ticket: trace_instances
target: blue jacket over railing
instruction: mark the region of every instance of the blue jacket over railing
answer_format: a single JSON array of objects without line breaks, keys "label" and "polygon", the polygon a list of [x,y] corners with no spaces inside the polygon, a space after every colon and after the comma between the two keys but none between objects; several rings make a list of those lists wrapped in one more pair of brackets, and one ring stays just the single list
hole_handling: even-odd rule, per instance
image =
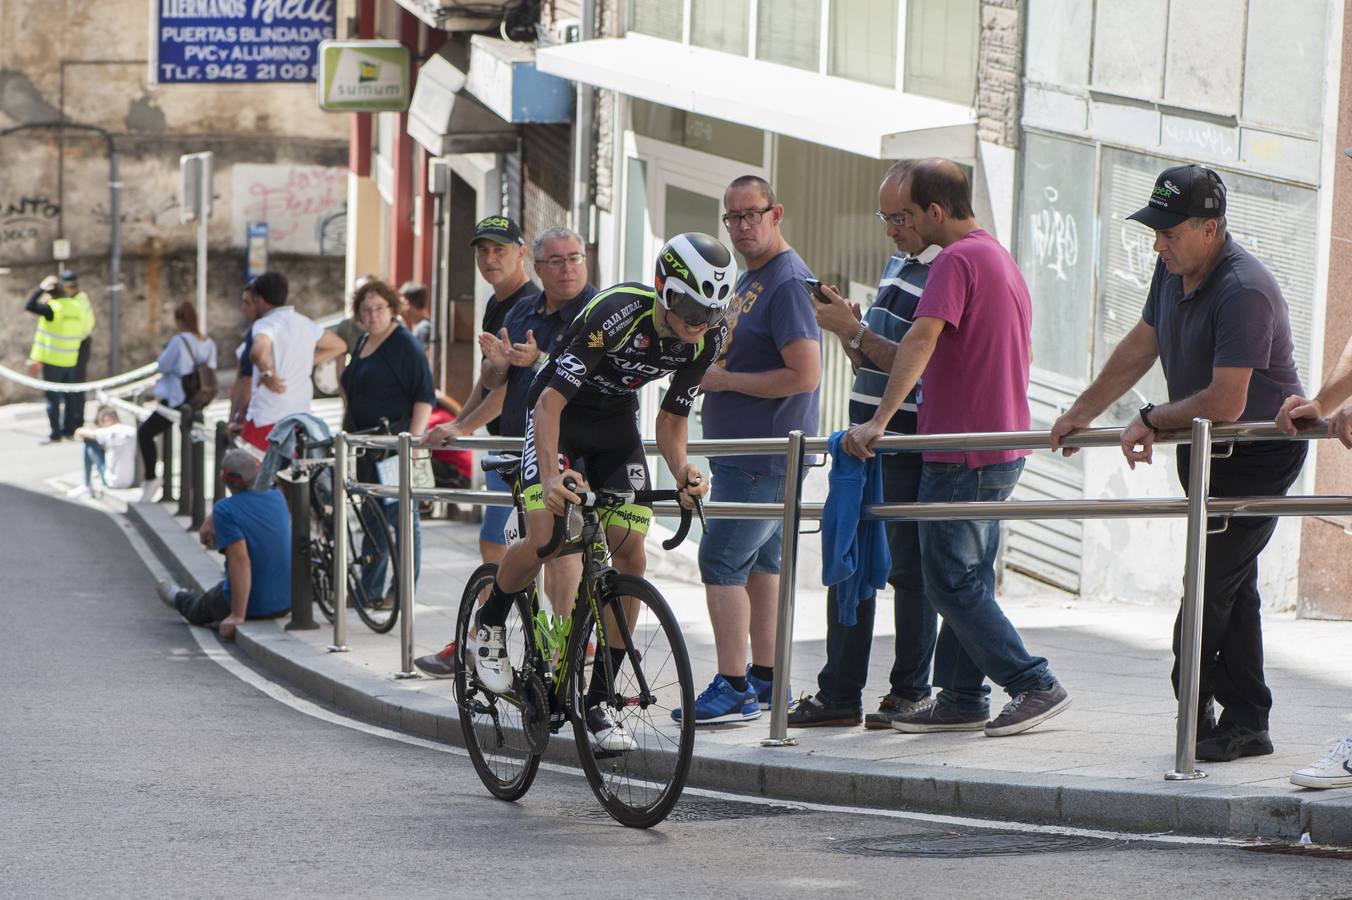
[{"label": "blue jacket over railing", "polygon": [[867,460],[861,460],[844,452],[841,446],[845,431],[837,431],[828,438],[828,446],[832,459],[829,475],[829,488],[822,515],[823,585],[836,587],[837,616],[840,623],[848,626],[856,624],[856,610],[859,602],[885,587],[891,566],[890,553],[883,520],[862,518],[862,506],[884,502],[880,457],[876,455]]}]

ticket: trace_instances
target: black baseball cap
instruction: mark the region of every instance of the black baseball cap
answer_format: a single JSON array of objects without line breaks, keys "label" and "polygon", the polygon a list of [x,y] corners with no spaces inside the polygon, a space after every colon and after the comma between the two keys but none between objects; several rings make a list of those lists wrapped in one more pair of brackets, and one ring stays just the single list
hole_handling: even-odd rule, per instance
[{"label": "black baseball cap", "polygon": [[510,218],[503,216],[490,216],[478,221],[469,245],[473,246],[479,239],[487,239],[503,245],[524,245],[524,240],[522,234],[517,224]]},{"label": "black baseball cap", "polygon": [[1172,228],[1191,218],[1218,218],[1226,214],[1226,188],[1219,175],[1211,169],[1203,166],[1190,164],[1170,168],[1160,174],[1151,193],[1148,205],[1127,217],[1156,230]]},{"label": "black baseball cap", "polygon": [[73,283],[78,280],[77,275],[73,270],[66,269],[59,272],[59,277],[62,282]]}]

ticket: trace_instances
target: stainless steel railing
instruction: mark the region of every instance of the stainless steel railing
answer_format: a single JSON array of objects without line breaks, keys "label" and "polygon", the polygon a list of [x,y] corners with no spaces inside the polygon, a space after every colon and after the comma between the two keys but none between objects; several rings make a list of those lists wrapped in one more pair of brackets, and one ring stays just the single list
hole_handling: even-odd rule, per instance
[{"label": "stainless steel railing", "polygon": [[[1186,517],[1187,523],[1175,767],[1164,777],[1177,782],[1206,777],[1195,765],[1204,573],[1208,517],[1341,515],[1352,514],[1352,497],[1305,496],[1211,498],[1208,493],[1213,446],[1258,440],[1308,440],[1328,437],[1323,423],[1312,425],[1294,436],[1283,435],[1270,423],[1239,423],[1217,426],[1199,417],[1190,430],[1160,434],[1155,444],[1192,444],[1194,448],[1186,498],[928,503],[886,503],[867,506],[864,514],[886,520],[990,520]],[[342,534],[346,492],[357,491],[400,501],[398,524],[401,610],[405,618],[401,630],[401,670],[395,677],[412,677],[414,603],[412,532],[415,502],[428,499],[510,506],[512,496],[506,492],[442,489],[411,489],[412,438],[337,434],[335,442],[335,534]],[[827,439],[793,432],[786,438],[689,442],[690,452],[705,455],[786,454],[785,500],[782,504],[709,503],[705,514],[716,518],[783,519],[784,526],[775,663],[777,684],[789,683],[799,526],[802,520],[821,519],[823,503],[803,503],[800,488],[806,455],[826,452]],[[1048,449],[1049,432],[1028,432],[894,436],[879,439],[874,449],[899,451]],[[397,450],[400,457],[398,485],[359,483],[349,480],[349,447]],[[347,563],[345,541],[335,541],[333,580],[335,599],[334,650],[346,649],[345,591]],[[776,689],[771,706],[770,734],[761,744],[777,748],[797,744],[787,733],[788,693]],[[1115,428],[1087,429],[1065,440],[1063,445],[1081,449],[1119,446],[1122,430]],[[459,449],[520,449],[521,438],[460,438],[452,445]],[[654,505],[655,515],[678,515],[676,503]]]}]

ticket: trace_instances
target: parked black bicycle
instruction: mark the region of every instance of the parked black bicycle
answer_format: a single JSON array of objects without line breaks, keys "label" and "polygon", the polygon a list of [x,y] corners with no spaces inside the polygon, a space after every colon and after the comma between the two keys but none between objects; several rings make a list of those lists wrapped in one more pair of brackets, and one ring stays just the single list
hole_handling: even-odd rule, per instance
[{"label": "parked black bicycle", "polygon": [[[492,794],[507,801],[521,798],[531,786],[550,735],[571,722],[583,770],[595,795],[612,818],[629,827],[651,827],[665,818],[679,798],[687,778],[694,741],[694,690],[686,647],[676,619],[658,590],[644,578],[620,573],[611,566],[603,513],[626,504],[677,500],[677,490],[625,492],[577,492],[584,502],[556,520],[553,539],[539,554],[548,557],[563,543],[565,552],[583,554],[583,571],[577,601],[566,619],[549,614],[533,585],[514,606],[506,621],[507,649],[515,674],[512,690],[495,695],[477,679],[470,647],[478,608],[490,592],[498,566],[484,563],[470,576],[462,596],[456,627],[458,662],[454,688],[467,748],[479,777]],[[483,459],[483,469],[499,472],[512,486],[519,533],[524,533],[525,516],[515,455],[499,454]],[[691,524],[691,511],[683,509],[679,532],[662,546],[669,551],[684,540]],[[605,698],[596,704],[592,675],[595,666],[602,667]],[[590,641],[595,643],[594,657],[587,653]]]}]

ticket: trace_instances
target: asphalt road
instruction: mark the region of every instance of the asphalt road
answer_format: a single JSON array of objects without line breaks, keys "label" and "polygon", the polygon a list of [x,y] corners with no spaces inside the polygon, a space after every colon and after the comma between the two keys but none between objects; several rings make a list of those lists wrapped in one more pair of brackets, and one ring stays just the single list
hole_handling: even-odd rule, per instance
[{"label": "asphalt road", "polygon": [[[487,796],[464,756],[317,718],[262,692],[205,653],[186,625],[154,598],[153,576],[115,519],[97,510],[0,483],[0,611],[0,897],[365,897],[712,896],[726,898],[825,896],[978,897],[1352,897],[1352,860],[1300,858],[1197,843],[1098,842],[1016,830],[1002,836],[965,824],[749,803],[726,797],[688,796],[668,823],[648,832],[627,831],[603,816],[580,776],[546,770],[520,804],[505,804]],[[0,464],[15,462],[11,442],[0,437]],[[1054,841],[1074,845],[1052,853]]]}]

